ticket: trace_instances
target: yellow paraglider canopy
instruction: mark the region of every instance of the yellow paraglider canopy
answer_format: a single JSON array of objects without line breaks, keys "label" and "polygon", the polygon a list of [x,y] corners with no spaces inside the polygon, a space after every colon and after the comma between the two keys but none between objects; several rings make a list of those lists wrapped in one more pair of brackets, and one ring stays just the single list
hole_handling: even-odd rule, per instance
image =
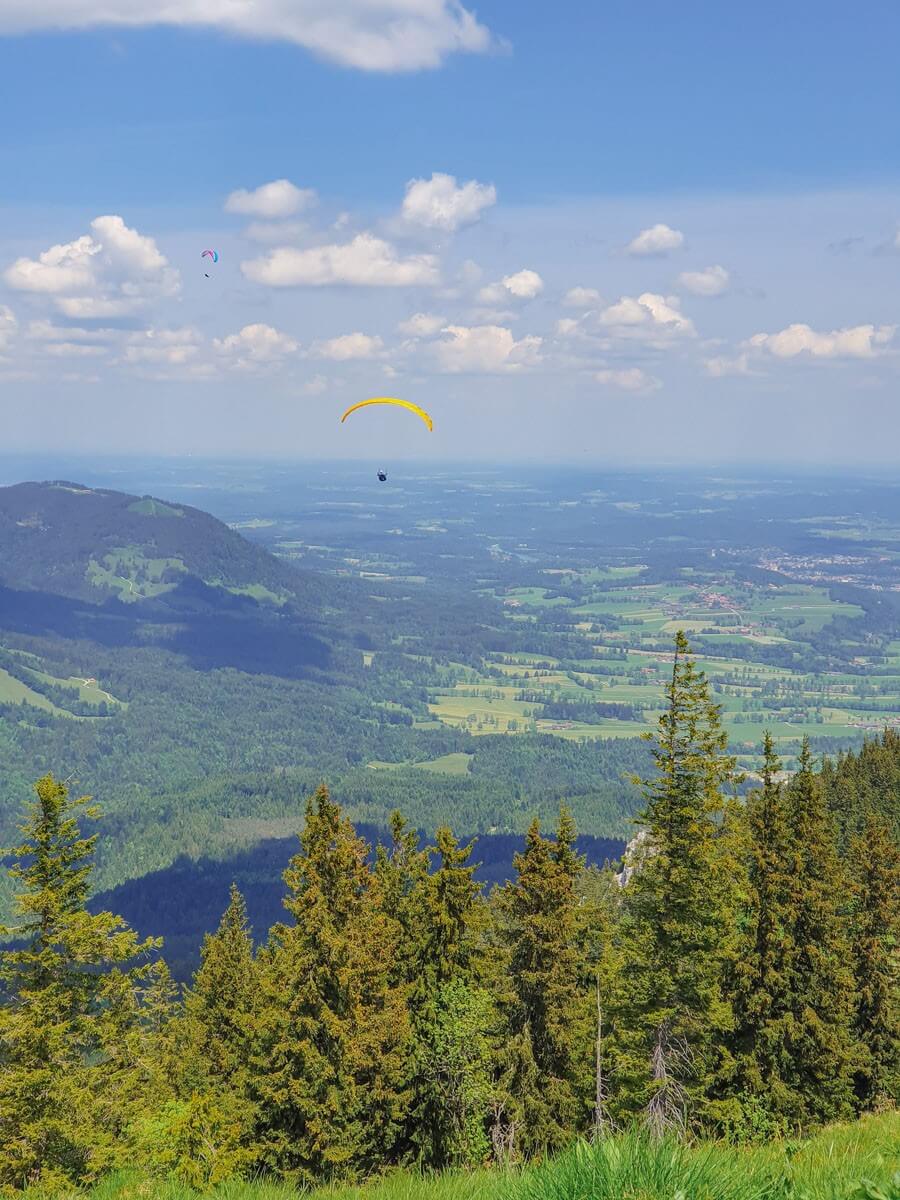
[{"label": "yellow paraglider canopy", "polygon": [[403,399],[392,397],[376,397],[361,401],[348,408],[341,418],[342,424],[349,415],[361,408],[371,405],[387,405],[403,407],[420,417],[427,426],[429,431],[433,431],[433,421],[429,414],[417,405]]}]

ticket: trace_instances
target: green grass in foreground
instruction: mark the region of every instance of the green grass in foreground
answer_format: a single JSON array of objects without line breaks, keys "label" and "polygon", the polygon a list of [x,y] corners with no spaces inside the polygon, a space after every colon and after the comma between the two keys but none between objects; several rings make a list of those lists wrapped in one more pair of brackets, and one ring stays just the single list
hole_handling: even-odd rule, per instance
[{"label": "green grass in foreground", "polygon": [[[676,1143],[649,1144],[641,1134],[624,1134],[594,1147],[581,1144],[549,1163],[520,1172],[484,1171],[426,1179],[406,1172],[356,1188],[324,1188],[305,1195],[311,1200],[900,1200],[900,1113],[893,1113],[831,1128],[806,1141],[771,1143],[763,1147],[742,1149],[712,1142],[690,1148]],[[198,1194],[178,1185],[124,1173],[111,1177],[84,1195],[86,1200],[195,1200]],[[259,1182],[224,1184],[210,1194],[218,1200],[298,1200],[300,1193],[284,1185]]]}]

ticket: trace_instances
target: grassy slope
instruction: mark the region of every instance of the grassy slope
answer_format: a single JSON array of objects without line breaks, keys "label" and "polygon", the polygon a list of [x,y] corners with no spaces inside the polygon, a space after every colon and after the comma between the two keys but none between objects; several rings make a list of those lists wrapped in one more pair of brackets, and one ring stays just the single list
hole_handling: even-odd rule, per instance
[{"label": "grassy slope", "polygon": [[68,716],[69,714],[60,709],[47,698],[36,692],[0,667],[0,703],[17,704],[24,702],[32,706],[54,714],[58,716]]},{"label": "grassy slope", "polygon": [[[828,1129],[804,1143],[775,1143],[757,1149],[737,1149],[710,1143],[692,1149],[668,1144],[652,1147],[635,1135],[624,1135],[593,1149],[582,1145],[546,1165],[518,1173],[487,1171],[424,1180],[408,1173],[359,1188],[322,1189],[307,1195],[312,1200],[627,1200],[769,1200],[900,1200],[900,1112]],[[91,1200],[136,1200],[141,1196],[157,1200],[195,1200],[196,1194],[175,1184],[142,1180],[131,1173],[107,1179],[88,1194]],[[212,1193],[219,1200],[299,1200],[299,1193],[285,1186],[259,1183],[223,1185]]]}]

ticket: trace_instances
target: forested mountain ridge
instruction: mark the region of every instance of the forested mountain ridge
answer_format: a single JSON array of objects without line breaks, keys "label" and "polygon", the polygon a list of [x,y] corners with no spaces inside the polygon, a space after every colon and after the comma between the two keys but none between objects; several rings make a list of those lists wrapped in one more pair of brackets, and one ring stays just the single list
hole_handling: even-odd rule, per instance
[{"label": "forested mountain ridge", "polygon": [[[100,647],[114,648],[118,656],[130,647],[162,646],[201,672],[221,668],[299,678],[316,669],[339,674],[334,649],[354,639],[350,616],[356,594],[350,582],[325,578],[290,566],[209,514],[191,506],[65,481],[22,483],[0,489],[0,632],[52,640],[49,646],[20,645],[18,650],[68,662],[70,675],[99,675],[91,665]],[[0,687],[0,703],[8,699]]]},{"label": "forested mountain ridge", "polygon": [[167,594],[189,577],[226,588],[249,589],[280,604],[298,592],[301,575],[206,512],[193,507],[65,481],[21,483],[0,489],[0,582],[14,588],[28,588],[100,603],[113,595],[125,602]]}]

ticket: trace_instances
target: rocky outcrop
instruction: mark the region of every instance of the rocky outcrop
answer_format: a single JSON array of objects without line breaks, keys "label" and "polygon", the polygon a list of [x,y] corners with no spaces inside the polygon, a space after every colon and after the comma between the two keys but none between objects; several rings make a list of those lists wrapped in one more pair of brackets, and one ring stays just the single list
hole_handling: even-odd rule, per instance
[{"label": "rocky outcrop", "polygon": [[629,842],[622,857],[622,870],[614,876],[620,887],[625,887],[636,872],[640,869],[641,865],[654,851],[649,832],[641,829]]}]

